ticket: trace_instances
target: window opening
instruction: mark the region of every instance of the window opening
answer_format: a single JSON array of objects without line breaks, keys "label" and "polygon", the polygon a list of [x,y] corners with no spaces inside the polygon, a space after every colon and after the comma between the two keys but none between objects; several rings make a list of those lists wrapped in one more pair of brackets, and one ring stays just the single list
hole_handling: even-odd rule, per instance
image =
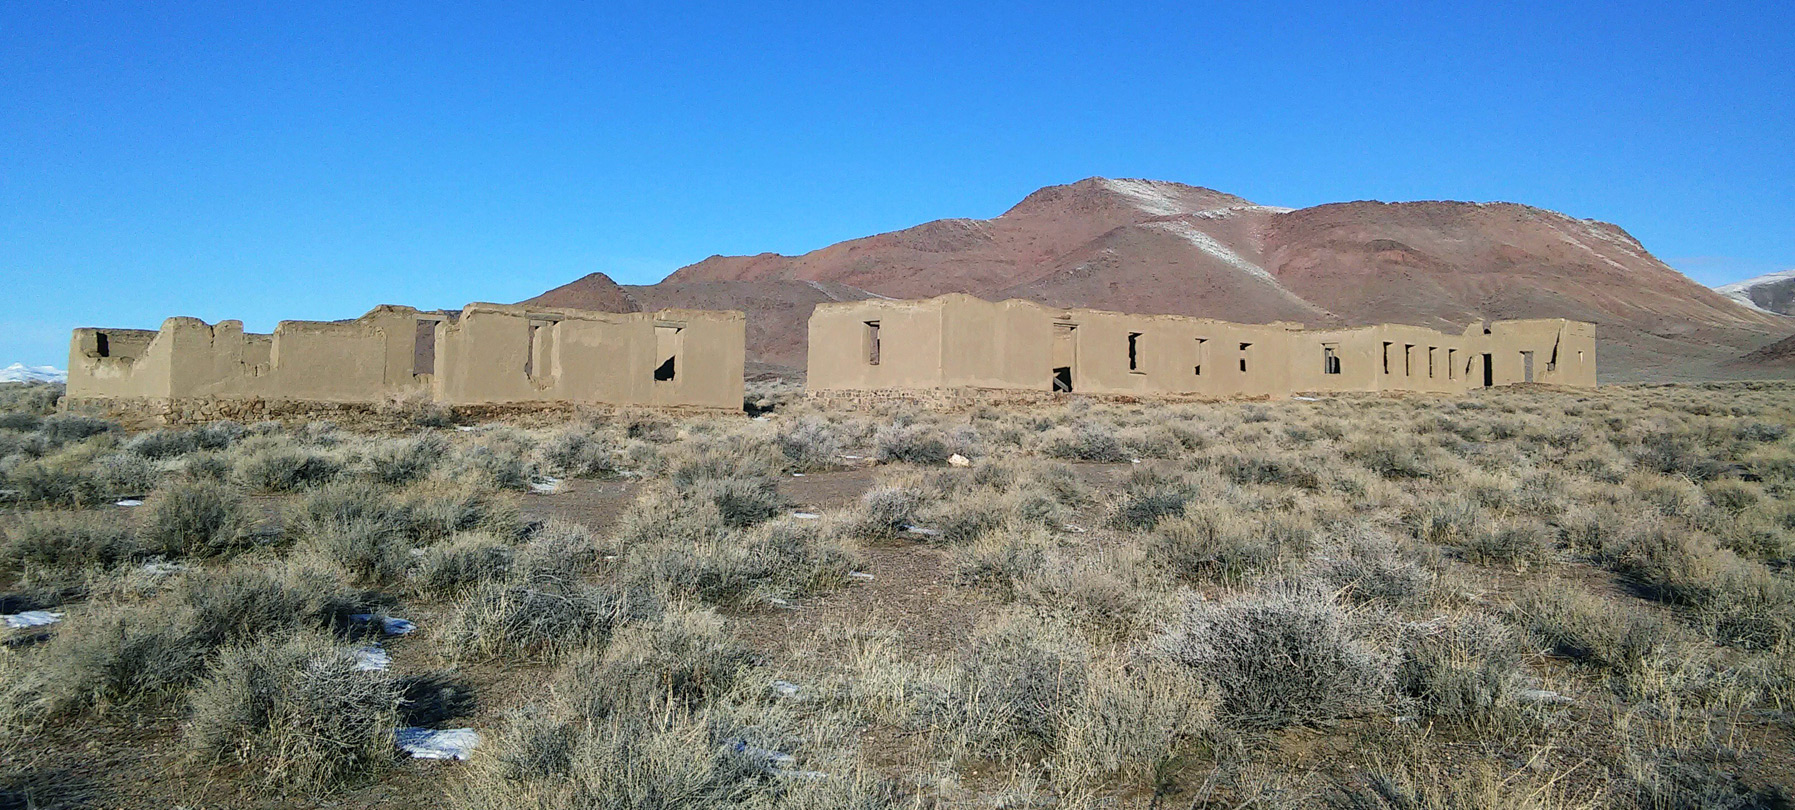
[{"label": "window opening", "polygon": [[678,360],[681,348],[683,327],[657,324],[655,328],[657,364],[653,373],[654,380],[658,382],[667,382],[676,380]]}]

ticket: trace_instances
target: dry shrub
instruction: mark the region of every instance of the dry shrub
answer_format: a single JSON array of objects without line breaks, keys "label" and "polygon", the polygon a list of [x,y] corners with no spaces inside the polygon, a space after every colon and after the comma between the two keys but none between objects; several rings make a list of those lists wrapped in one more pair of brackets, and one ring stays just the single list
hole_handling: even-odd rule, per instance
[{"label": "dry shrub", "polygon": [[1519,572],[1524,572],[1542,565],[1551,559],[1554,549],[1554,537],[1552,531],[1536,519],[1512,518],[1496,522],[1493,526],[1475,533],[1464,542],[1462,547],[1467,559],[1478,564],[1508,566]]},{"label": "dry shrub", "polygon": [[5,685],[0,697],[0,715],[14,722],[35,722],[117,704],[129,704],[173,696],[202,674],[206,659],[220,648],[262,637],[277,637],[302,629],[348,629],[350,613],[358,612],[359,602],[327,571],[295,565],[240,565],[215,573],[193,573],[182,577],[166,592],[147,602],[111,601],[90,604],[44,647],[26,676]]},{"label": "dry shrub", "polygon": [[862,495],[848,520],[847,529],[850,534],[869,539],[889,539],[899,536],[905,527],[916,524],[919,512],[930,499],[930,494],[920,482],[914,479],[897,479],[884,482],[871,488]]},{"label": "dry shrub", "polygon": [[1347,458],[1388,479],[1423,479],[1436,476],[1439,464],[1433,459],[1428,447],[1418,439],[1385,436],[1358,441],[1350,446],[1345,453]]},{"label": "dry shrub", "polygon": [[710,612],[673,604],[658,619],[620,628],[602,653],[588,649],[564,663],[558,680],[574,685],[565,696],[580,715],[598,720],[615,717],[628,717],[670,710],[691,712],[700,710],[738,688],[757,656],[726,633],[723,622]]},{"label": "dry shrub", "polygon": [[522,519],[513,505],[489,490],[468,484],[443,482],[428,485],[409,491],[403,502],[412,533],[423,542],[436,542],[462,532],[484,531],[502,539],[516,536],[522,525]]},{"label": "dry shrub", "polygon": [[1141,531],[1152,530],[1163,521],[1184,515],[1188,504],[1203,494],[1201,487],[1194,481],[1180,476],[1163,474],[1151,469],[1135,469],[1123,492],[1111,508],[1107,523],[1116,529]]},{"label": "dry shrub", "polygon": [[1348,600],[1358,603],[1378,603],[1399,611],[1420,608],[1438,599],[1439,576],[1423,560],[1404,550],[1393,538],[1381,532],[1359,529],[1335,536],[1332,546],[1326,553],[1312,560],[1308,569],[1309,573]]},{"label": "dry shrub", "polygon": [[234,476],[239,483],[253,491],[264,492],[288,492],[323,484],[337,477],[341,471],[341,464],[329,455],[315,450],[297,447],[283,440],[271,443],[264,442],[245,446],[237,458]]},{"label": "dry shrub", "polygon": [[429,548],[418,560],[418,564],[409,581],[412,588],[419,593],[442,596],[459,596],[469,589],[484,583],[505,580],[513,574],[516,554],[510,546],[483,532],[471,532],[457,535],[446,542]]},{"label": "dry shrub", "polygon": [[1523,649],[1517,634],[1499,621],[1478,613],[1408,626],[1405,632],[1397,678],[1398,687],[1413,700],[1421,715],[1478,723],[1515,709],[1515,699],[1526,674],[1522,659]]},{"label": "dry shrub", "polygon": [[456,605],[442,631],[443,642],[454,654],[478,660],[505,658],[544,659],[589,643],[603,643],[619,624],[659,611],[655,602],[641,593],[575,583],[551,581],[515,582],[484,583]]},{"label": "dry shrub", "polygon": [[971,756],[998,758],[1052,752],[1061,741],[1067,719],[1086,689],[1091,652],[1088,645],[1063,626],[1014,614],[980,628],[961,653],[953,682],[930,710],[931,721],[949,730],[953,749]]},{"label": "dry shrub", "polygon": [[284,787],[318,787],[382,773],[397,759],[393,736],[402,695],[399,683],[385,671],[360,672],[351,650],[328,637],[309,633],[278,640],[265,640],[222,650],[193,691],[184,742],[193,753],[208,761],[244,765],[266,785]]},{"label": "dry shrub", "polygon": [[338,482],[307,493],[288,522],[302,545],[339,564],[360,582],[376,583],[392,581],[402,577],[411,563],[409,533],[410,519],[406,509],[378,486],[364,482]]},{"label": "dry shrub", "polygon": [[1131,456],[1114,429],[1105,423],[1092,420],[1083,420],[1071,426],[1054,428],[1041,437],[1040,451],[1050,457],[1074,461],[1114,463],[1129,461]]},{"label": "dry shrub", "polygon": [[385,441],[377,444],[367,457],[372,478],[379,483],[390,486],[401,486],[425,478],[449,455],[450,447],[447,440],[436,434],[424,433],[411,438]]},{"label": "dry shrub", "polygon": [[152,497],[143,537],[146,545],[165,553],[204,556],[235,553],[253,547],[254,518],[240,495],[228,485],[210,481],[175,481]]},{"label": "dry shrub", "polygon": [[814,416],[806,416],[782,426],[776,437],[776,441],[791,470],[798,472],[826,470],[839,465],[844,446],[838,431],[826,421]]},{"label": "dry shrub", "polygon": [[832,590],[844,584],[855,560],[850,552],[833,542],[816,522],[799,523],[784,521],[765,525],[749,531],[712,533],[694,543],[661,542],[638,545],[629,551],[621,577],[626,581],[675,597],[694,598],[713,605],[738,605],[764,601],[770,597],[794,597]]},{"label": "dry shrub", "polygon": [[[1154,556],[1178,577],[1192,581],[1238,583],[1275,568],[1285,556],[1301,550],[1286,547],[1282,540],[1291,536],[1288,532],[1269,531],[1268,522],[1250,517],[1231,504],[1219,502],[1196,507],[1181,517],[1160,522],[1154,531],[1150,547]],[[1283,518],[1272,516],[1276,522]]]},{"label": "dry shrub", "polygon": [[0,550],[0,569],[21,572],[27,580],[52,580],[72,577],[86,571],[102,570],[139,559],[147,553],[125,522],[101,514],[77,512],[26,513],[6,529],[6,543]]},{"label": "dry shrub", "polygon": [[1594,666],[1624,671],[1640,669],[1649,658],[1659,655],[1670,638],[1670,629],[1651,614],[1579,589],[1557,586],[1537,585],[1524,590],[1515,601],[1513,611],[1516,622],[1545,642],[1553,652]]},{"label": "dry shrub", "polygon": [[1337,603],[1328,593],[1315,587],[1286,584],[1262,592],[1238,595],[1223,602],[1192,601],[1184,616],[1155,641],[1155,647],[1170,659],[1188,666],[1218,689],[1218,716],[1227,724],[1241,728],[1275,729],[1293,725],[1323,723],[1381,708],[1389,690],[1393,662],[1369,616]]},{"label": "dry shrub", "polygon": [[540,468],[549,473],[565,476],[590,476],[612,469],[612,455],[605,443],[596,438],[592,432],[580,426],[568,426],[553,434],[536,449]]},{"label": "dry shrub", "polygon": [[873,441],[877,460],[883,463],[904,462],[921,465],[939,465],[945,463],[953,452],[948,441],[934,426],[917,424],[899,425],[895,424],[882,427],[876,431]]},{"label": "dry shrub", "polygon": [[598,542],[585,526],[558,518],[552,518],[528,534],[527,542],[517,551],[516,567],[519,574],[528,580],[556,580],[570,582],[579,581],[596,569],[603,553]]},{"label": "dry shrub", "polygon": [[1007,596],[1012,596],[1022,581],[1043,569],[1058,544],[1051,534],[1038,528],[1021,528],[1011,526],[984,535],[969,546],[954,549],[951,556],[956,581],[964,585],[994,589]]}]

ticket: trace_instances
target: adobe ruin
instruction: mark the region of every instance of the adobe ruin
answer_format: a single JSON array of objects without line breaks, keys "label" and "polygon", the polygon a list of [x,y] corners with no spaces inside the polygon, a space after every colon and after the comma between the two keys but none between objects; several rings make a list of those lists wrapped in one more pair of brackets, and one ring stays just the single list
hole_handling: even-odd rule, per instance
[{"label": "adobe ruin", "polygon": [[1584,388],[1596,385],[1594,326],[1561,318],[1476,323],[1457,336],[1421,327],[1393,324],[1310,331],[1295,323],[1252,325],[1174,315],[1135,315],[1086,309],[1059,309],[1024,300],[988,301],[959,293],[921,300],[868,300],[818,304],[809,322],[808,392],[816,396],[852,396],[857,392],[986,391],[1064,391],[1103,395],[1285,396],[1297,393],[1398,391],[1460,393],[1476,388],[1534,382]]},{"label": "adobe ruin", "polygon": [[159,331],[77,328],[72,337],[66,394],[68,407],[171,422],[257,417],[314,406],[374,406],[397,401],[426,401],[454,407],[565,404],[740,410],[743,396],[744,318],[742,312],[673,309],[628,314],[473,302],[459,311],[428,312],[383,304],[355,320],[329,322],[283,321],[269,334],[245,333],[241,321],[229,320],[212,325],[190,317],[167,318]]}]

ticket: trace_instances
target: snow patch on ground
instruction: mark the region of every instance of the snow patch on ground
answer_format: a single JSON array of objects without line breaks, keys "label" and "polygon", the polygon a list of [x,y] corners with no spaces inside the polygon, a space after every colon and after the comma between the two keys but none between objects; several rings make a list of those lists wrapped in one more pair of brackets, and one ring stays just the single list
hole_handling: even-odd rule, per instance
[{"label": "snow patch on ground", "polygon": [[1273,284],[1277,284],[1276,279],[1265,269],[1241,256],[1208,234],[1203,232],[1186,222],[1177,221],[1147,223],[1145,227],[1153,228],[1167,232],[1184,239],[1203,251],[1230,265],[1242,270]]},{"label": "snow patch on ground", "polygon": [[42,382],[67,383],[67,372],[51,366],[27,366],[22,363],[16,362],[0,369],[0,382]]}]

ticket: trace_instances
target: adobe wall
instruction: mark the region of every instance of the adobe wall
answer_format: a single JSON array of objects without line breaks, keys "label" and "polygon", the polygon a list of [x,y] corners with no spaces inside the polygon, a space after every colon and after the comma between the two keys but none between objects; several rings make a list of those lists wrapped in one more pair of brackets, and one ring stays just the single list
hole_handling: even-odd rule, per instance
[{"label": "adobe wall", "polygon": [[[1100,395],[1284,396],[1296,392],[1380,392],[1461,393],[1485,385],[1485,356],[1489,358],[1491,385],[1527,382],[1526,353],[1533,353],[1532,382],[1585,387],[1595,386],[1594,326],[1560,319],[1474,324],[1459,335],[1400,323],[1311,332],[1294,323],[1250,325],[1169,315],[1135,315],[1084,309],[1058,309],[1018,299],[993,303],[959,293],[921,301],[876,300],[820,304],[811,318],[808,389],[814,393],[940,389],[1051,391],[1056,369],[1069,368],[1073,393]],[[878,363],[870,360],[872,323],[878,324]]]},{"label": "adobe wall", "polygon": [[[268,335],[246,334],[238,320],[209,325],[195,318],[169,318],[159,330],[75,329],[71,341],[67,395],[69,402],[92,410],[110,400],[142,402],[125,410],[161,421],[182,421],[195,414],[217,418],[254,416],[269,403],[379,404],[398,399],[430,399],[455,407],[546,402],[741,409],[743,388],[744,326],[742,313],[683,310],[613,315],[570,310],[471,304],[458,316],[383,305],[350,322],[283,321]],[[664,380],[656,380],[656,369],[671,357]]]},{"label": "adobe wall", "polygon": [[[671,310],[643,313],[601,313],[570,309],[477,303],[468,305],[454,322],[442,322],[436,329],[437,375],[432,388],[434,400],[453,406],[539,402],[681,406],[740,410],[743,396],[745,321],[742,312]],[[657,379],[656,371],[671,357],[668,379]]]},{"label": "adobe wall", "polygon": [[428,371],[412,368],[418,311],[402,307],[381,306],[352,322],[283,321],[270,335],[246,334],[240,321],[229,320],[213,325],[188,317],[168,318],[157,332],[84,328],[75,330],[71,345],[68,396],[75,399],[126,398],[176,399],[283,400],[343,403],[375,403],[421,391],[428,386]]}]

